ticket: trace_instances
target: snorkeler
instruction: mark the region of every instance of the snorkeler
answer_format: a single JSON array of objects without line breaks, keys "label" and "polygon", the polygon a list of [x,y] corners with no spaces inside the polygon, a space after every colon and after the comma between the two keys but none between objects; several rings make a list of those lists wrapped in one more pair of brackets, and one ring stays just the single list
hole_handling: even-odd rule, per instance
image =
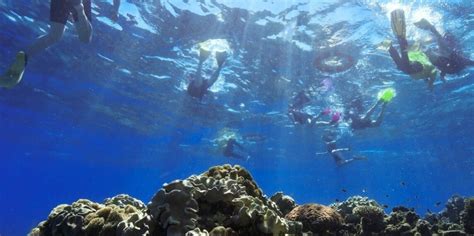
[{"label": "snorkeler", "polygon": [[435,37],[437,41],[438,46],[438,50],[436,52],[431,50],[427,52],[427,54],[430,60],[441,72],[441,80],[445,83],[445,74],[456,74],[463,70],[468,66],[474,66],[474,61],[464,56],[462,52],[458,49],[455,37],[450,33],[446,33],[442,36],[433,25],[425,19],[423,19],[415,23],[415,27],[416,26],[421,29],[430,31]]},{"label": "snorkeler", "polygon": [[[389,88],[383,90],[378,93],[378,100],[364,115],[360,115],[362,107],[358,104],[362,103],[356,100],[352,102],[351,106],[348,110],[347,117],[351,120],[350,125],[352,129],[357,130],[374,127],[378,127],[382,122],[386,108],[386,106],[396,95],[395,89]],[[371,118],[375,110],[379,105],[383,105],[382,106],[381,110],[376,119]]]},{"label": "snorkeler", "polygon": [[[90,43],[92,39],[91,10],[91,0],[51,0],[50,7],[50,29],[48,33],[40,37],[24,51],[18,52],[14,62],[3,76],[0,77],[0,87],[12,88],[22,80],[28,59],[56,43],[62,38],[66,27],[66,24],[71,14],[72,14],[80,41],[84,43]],[[118,13],[121,0],[114,0],[113,12],[110,18],[115,21],[118,17]]]},{"label": "snorkeler", "polygon": [[437,75],[437,72],[435,67],[430,61],[427,55],[419,49],[413,50],[409,48],[408,43],[406,37],[406,27],[404,11],[400,9],[391,12],[391,23],[392,29],[394,33],[398,40],[400,47],[400,53],[390,44],[389,51],[390,55],[397,66],[398,69],[405,73],[409,75],[414,79],[422,79],[426,81],[430,90],[433,88],[433,85]]},{"label": "snorkeler", "polygon": [[350,163],[354,161],[362,160],[366,160],[368,159],[364,156],[353,156],[353,157],[349,159],[345,159],[343,154],[341,153],[346,151],[350,151],[350,148],[337,148],[336,140],[336,136],[335,132],[327,131],[323,134],[322,139],[326,145],[327,153],[331,155],[338,166],[341,166]]},{"label": "snorkeler", "polygon": [[210,52],[200,47],[199,58],[199,62],[197,71],[195,75],[191,80],[187,87],[187,91],[190,96],[197,98],[201,100],[208,91],[208,90],[217,80],[222,69],[222,67],[228,55],[226,51],[216,51],[215,55],[218,67],[209,79],[203,79],[201,73],[202,75],[202,68],[204,61],[210,56]]},{"label": "snorkeler", "polygon": [[[240,159],[244,160],[248,160],[250,157],[246,152],[245,148],[240,144],[238,143],[236,139],[232,138],[229,138],[226,143],[224,149],[223,153],[225,157]],[[236,150],[237,147],[240,150]]]},{"label": "snorkeler", "polygon": [[295,124],[312,124],[312,121],[314,116],[304,111],[303,110],[304,106],[311,101],[307,92],[303,90],[303,91],[298,92],[298,94],[293,98],[293,102],[289,105],[288,112],[287,114],[294,123]]}]

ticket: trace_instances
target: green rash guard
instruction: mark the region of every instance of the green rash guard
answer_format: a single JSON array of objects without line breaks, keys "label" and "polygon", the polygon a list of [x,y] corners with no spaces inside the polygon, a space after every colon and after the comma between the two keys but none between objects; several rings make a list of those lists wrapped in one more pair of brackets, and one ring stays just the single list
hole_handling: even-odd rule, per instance
[{"label": "green rash guard", "polygon": [[431,63],[428,57],[424,52],[417,50],[416,51],[412,50],[408,52],[409,61],[414,62],[418,62],[423,65],[423,70],[420,72],[413,74],[409,75],[414,79],[423,79],[432,78],[436,77],[437,74],[435,66]]}]

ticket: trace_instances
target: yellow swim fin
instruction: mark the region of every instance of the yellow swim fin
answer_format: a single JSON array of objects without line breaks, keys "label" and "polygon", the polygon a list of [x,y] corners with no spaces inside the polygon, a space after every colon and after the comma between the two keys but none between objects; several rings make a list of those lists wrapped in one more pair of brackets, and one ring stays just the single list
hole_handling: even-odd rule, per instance
[{"label": "yellow swim fin", "polygon": [[26,65],[26,56],[25,52],[21,51],[16,55],[16,59],[15,61],[4,75],[0,77],[0,87],[11,88],[17,85],[22,80],[24,73]]},{"label": "yellow swim fin", "polygon": [[394,35],[401,38],[406,38],[406,28],[405,15],[403,10],[402,9],[398,9],[391,12],[391,25]]}]

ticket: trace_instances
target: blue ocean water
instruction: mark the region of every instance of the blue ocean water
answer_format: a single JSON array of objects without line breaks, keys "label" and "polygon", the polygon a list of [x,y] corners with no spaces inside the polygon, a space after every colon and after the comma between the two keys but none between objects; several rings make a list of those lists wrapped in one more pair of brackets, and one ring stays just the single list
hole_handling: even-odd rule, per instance
[{"label": "blue ocean water", "polygon": [[[24,235],[46,217],[54,206],[84,198],[98,201],[124,192],[147,202],[163,183],[200,173],[212,166],[227,163],[240,165],[249,170],[267,196],[281,190],[300,203],[313,202],[328,204],[355,195],[367,196],[391,207],[398,205],[413,206],[421,215],[428,210],[440,211],[445,201],[453,194],[474,195],[474,124],[471,120],[474,109],[473,67],[449,77],[447,83],[437,82],[433,91],[429,91],[423,82],[413,80],[397,70],[381,43],[387,39],[394,40],[390,27],[389,12],[402,7],[407,13],[408,39],[430,46],[431,35],[415,28],[412,23],[424,17],[444,32],[453,32],[467,56],[474,58],[474,3],[470,1],[439,1],[253,0],[123,0],[117,23],[108,19],[112,1],[93,1],[93,18],[94,36],[91,44],[80,44],[70,23],[62,41],[30,60],[23,82],[12,89],[0,90],[0,235]],[[353,132],[343,124],[338,127],[340,147],[351,147],[350,152],[365,155],[369,160],[338,167],[327,153],[321,138],[323,128],[293,124],[286,114],[290,100],[300,90],[319,87],[323,81],[329,81],[330,88],[312,98],[311,109],[317,111],[329,106],[342,111],[345,104],[355,97],[360,97],[366,109],[376,101],[378,90],[394,87],[398,94],[388,105],[384,121],[380,127]],[[49,1],[0,0],[0,70],[6,70],[16,53],[49,29]],[[219,79],[202,101],[190,98],[186,92],[186,78],[197,70],[197,44],[210,39],[227,43],[232,52],[226,63]],[[352,58],[355,64],[347,70],[337,73],[324,72],[314,66],[314,59],[328,50],[337,50]],[[224,157],[216,141],[225,131],[236,134],[251,156],[248,161]],[[213,60],[204,66],[204,74],[212,74]]]}]

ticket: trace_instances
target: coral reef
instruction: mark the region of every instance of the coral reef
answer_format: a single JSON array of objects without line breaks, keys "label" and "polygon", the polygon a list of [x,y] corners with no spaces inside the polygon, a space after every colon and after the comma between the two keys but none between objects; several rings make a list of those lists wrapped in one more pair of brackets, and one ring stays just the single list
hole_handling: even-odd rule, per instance
[{"label": "coral reef", "polygon": [[184,180],[176,180],[160,188],[147,205],[139,200],[124,194],[105,199],[102,204],[83,199],[78,200],[70,205],[62,204],[53,209],[47,219],[31,230],[29,236],[89,236],[93,235],[106,236],[112,235],[123,236],[189,236],[288,235],[414,235],[420,236],[437,235],[474,235],[474,198],[464,198],[460,196],[453,196],[446,204],[446,208],[438,214],[429,212],[423,219],[412,209],[401,206],[393,208],[391,213],[386,214],[380,204],[370,198],[359,196],[353,196],[344,201],[327,206],[313,203],[298,205],[291,197],[278,192],[268,199],[253,179],[249,172],[239,166],[224,165],[213,167],[199,175],[193,175]]},{"label": "coral reef", "polygon": [[289,196],[283,194],[283,192],[278,192],[274,194],[270,199],[271,200],[276,203],[276,204],[283,215],[286,215],[297,206],[295,200]]},{"label": "coral reef", "polygon": [[464,211],[461,215],[462,222],[464,229],[467,234],[474,234],[474,198],[470,198],[465,200],[465,204]]},{"label": "coral reef", "polygon": [[[265,197],[249,173],[244,169],[238,166],[225,165],[212,168],[208,171],[198,176],[192,176],[185,180],[178,180],[164,186],[152,199],[148,206],[155,228],[159,228],[168,235],[183,235],[188,232],[192,234],[204,234],[219,226],[230,227],[240,234],[271,234],[288,233],[294,228],[292,223],[286,220],[276,204]],[[192,232],[197,228],[196,232]]]},{"label": "coral reef", "polygon": [[[81,199],[69,205],[63,204],[56,207],[49,215],[47,220],[42,222],[28,234],[32,236],[65,235],[111,235],[130,236],[149,235],[149,218],[145,211],[144,205],[142,202],[127,195],[119,195],[106,200],[104,204],[100,204],[87,200]],[[142,207],[138,210],[135,206]]]},{"label": "coral reef", "polygon": [[315,233],[322,234],[335,231],[342,226],[343,220],[339,213],[336,212],[333,208],[317,204],[306,204],[297,207],[287,214],[286,218],[293,221],[299,221],[303,223],[303,230],[308,231]]}]

